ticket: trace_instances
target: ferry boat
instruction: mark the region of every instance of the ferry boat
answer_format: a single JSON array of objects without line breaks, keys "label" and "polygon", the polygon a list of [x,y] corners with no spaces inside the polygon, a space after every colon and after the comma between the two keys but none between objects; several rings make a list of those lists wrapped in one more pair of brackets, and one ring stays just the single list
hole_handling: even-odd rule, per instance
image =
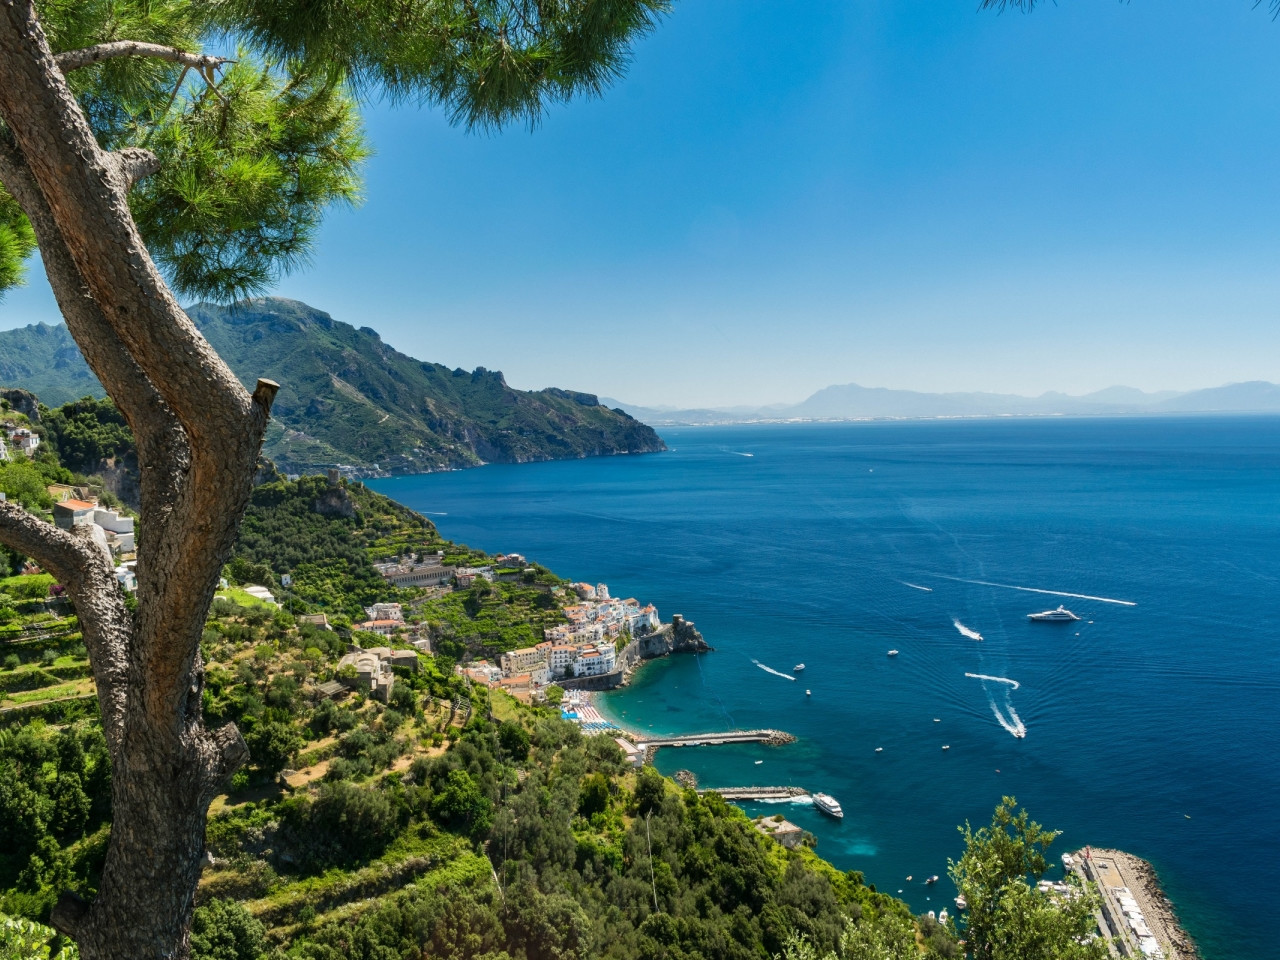
[{"label": "ferry boat", "polygon": [[1055,610],[1044,611],[1027,615],[1029,620],[1040,622],[1065,622],[1078,621],[1080,618],[1070,611],[1061,605]]},{"label": "ferry boat", "polygon": [[815,808],[824,813],[837,819],[843,819],[843,812],[841,806],[835,798],[827,794],[821,792],[813,794],[813,803]]},{"label": "ferry boat", "polygon": [[799,663],[793,667],[793,672],[801,672],[805,670],[805,663]]}]

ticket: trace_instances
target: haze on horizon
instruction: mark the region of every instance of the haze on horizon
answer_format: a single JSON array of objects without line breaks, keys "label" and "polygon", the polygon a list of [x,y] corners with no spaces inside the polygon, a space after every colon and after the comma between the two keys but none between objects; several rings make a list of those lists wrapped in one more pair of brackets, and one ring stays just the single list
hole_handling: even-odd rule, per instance
[{"label": "haze on horizon", "polygon": [[[816,5],[799,17],[787,5],[755,0],[686,0],[637,52],[630,74],[601,100],[559,107],[537,130],[478,137],[449,127],[439,111],[377,108],[368,119],[379,153],[369,162],[365,208],[329,217],[312,267],[282,281],[271,293],[301,299],[426,361],[503,370],[513,387],[564,386],[647,406],[716,407],[796,402],[829,385],[848,383],[932,392],[1087,393],[1121,383],[1149,391],[1188,390],[1247,380],[1280,380],[1280,190],[1268,161],[1280,145],[1280,24],[1249,0],[1215,5],[1173,0],[1160,4],[1081,0],[1003,16],[933,0]],[[61,319],[36,264],[29,287],[0,302],[0,329]]]}]

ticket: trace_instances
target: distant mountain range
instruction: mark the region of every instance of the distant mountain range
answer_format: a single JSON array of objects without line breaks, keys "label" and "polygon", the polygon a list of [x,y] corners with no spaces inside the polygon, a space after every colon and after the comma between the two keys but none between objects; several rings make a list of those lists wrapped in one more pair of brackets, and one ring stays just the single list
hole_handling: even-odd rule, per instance
[{"label": "distant mountain range", "polygon": [[[281,382],[264,450],[285,472],[303,472],[343,465],[354,475],[416,473],[471,466],[486,462],[518,462],[665,450],[665,446],[653,429],[621,411],[602,406],[594,395],[552,388],[535,392],[510,389],[499,371],[451,369],[404,355],[382,342],[377,332],[367,327],[357,329],[301,302],[267,297],[225,307],[199,303],[187,311],[209,341],[248,388],[261,376]],[[40,324],[0,333],[0,386],[30,389],[49,407],[104,391],[85,363],[65,326]]]},{"label": "distant mountain range", "polygon": [[1112,416],[1233,413],[1280,413],[1280,386],[1266,381],[1253,381],[1194,391],[1146,393],[1132,387],[1116,386],[1078,397],[1052,391],[1036,397],[991,393],[933,393],[865,387],[855,384],[837,385],[824,388],[798,404],[713,409],[646,408],[606,398],[602,401],[652,425],[704,424],[800,420],[917,419],[1020,416]]}]

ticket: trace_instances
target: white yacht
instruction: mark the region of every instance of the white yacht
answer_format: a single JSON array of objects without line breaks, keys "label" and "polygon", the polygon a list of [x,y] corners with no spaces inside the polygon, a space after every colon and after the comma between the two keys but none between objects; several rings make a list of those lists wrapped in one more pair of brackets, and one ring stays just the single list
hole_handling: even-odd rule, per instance
[{"label": "white yacht", "polygon": [[1055,610],[1044,611],[1027,615],[1029,620],[1040,622],[1063,622],[1078,621],[1080,618],[1061,605]]},{"label": "white yacht", "polygon": [[843,812],[841,806],[835,798],[827,794],[821,792],[813,794],[813,803],[815,808],[824,813],[837,819],[843,819]]},{"label": "white yacht", "polygon": [[799,663],[793,667],[793,672],[801,672],[805,670],[805,663]]}]

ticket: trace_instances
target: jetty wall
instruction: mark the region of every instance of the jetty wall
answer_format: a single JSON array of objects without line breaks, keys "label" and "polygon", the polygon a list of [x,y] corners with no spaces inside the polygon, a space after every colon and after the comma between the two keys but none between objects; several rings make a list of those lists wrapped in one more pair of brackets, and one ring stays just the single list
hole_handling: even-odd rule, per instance
[{"label": "jetty wall", "polygon": [[615,669],[607,674],[591,677],[571,678],[555,682],[564,689],[599,691],[614,689],[625,684],[634,670],[644,662],[677,653],[699,653],[714,650],[697,630],[694,623],[677,614],[670,623],[663,624],[652,632],[630,640],[617,654]]}]

